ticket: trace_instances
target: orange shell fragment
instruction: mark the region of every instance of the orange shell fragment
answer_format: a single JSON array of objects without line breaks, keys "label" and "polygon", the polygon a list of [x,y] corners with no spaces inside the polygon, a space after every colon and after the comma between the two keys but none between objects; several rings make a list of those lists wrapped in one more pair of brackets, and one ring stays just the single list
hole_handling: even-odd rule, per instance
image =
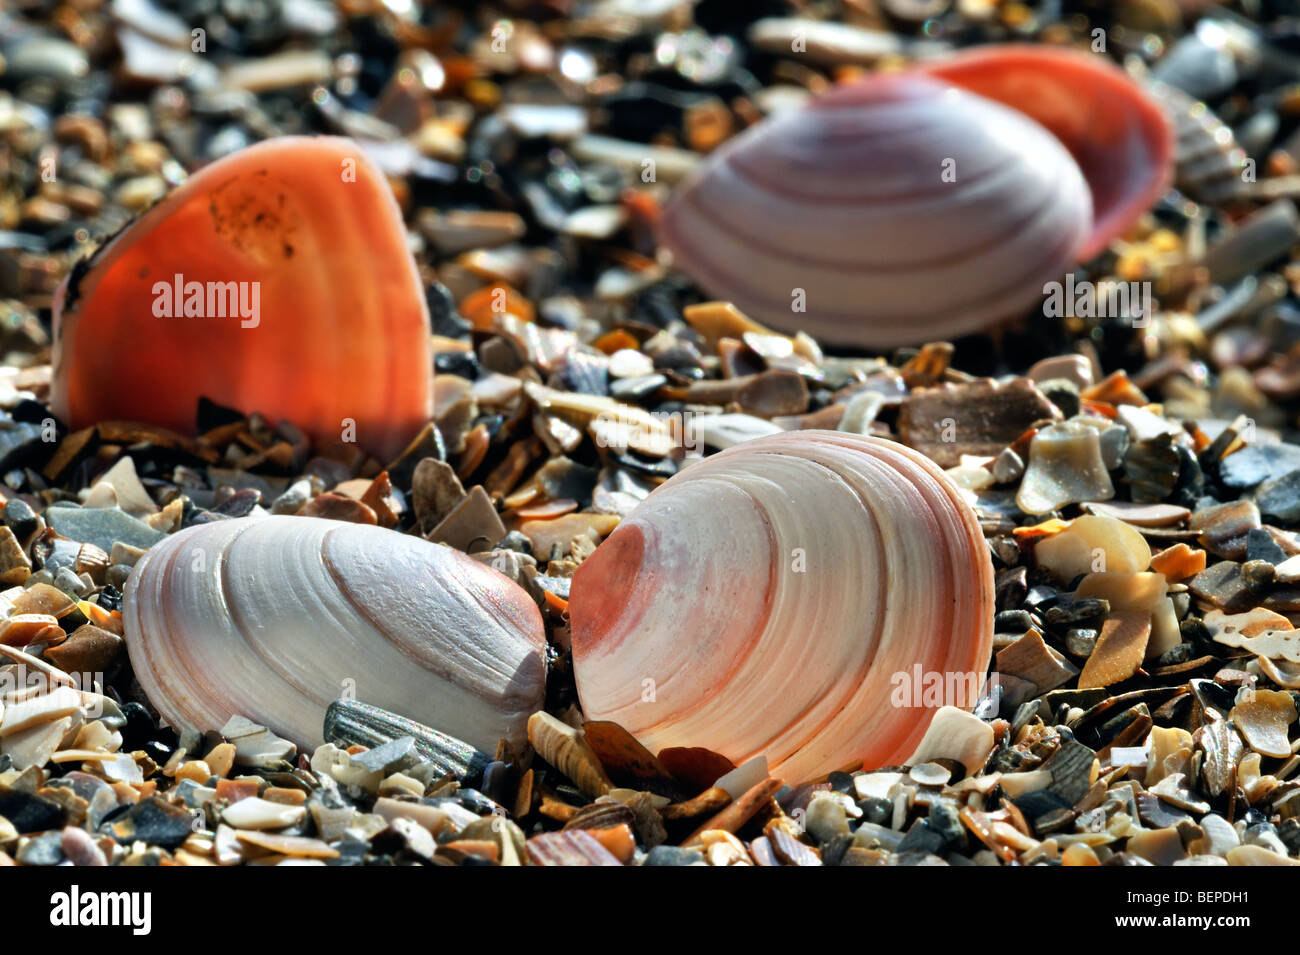
[{"label": "orange shell fragment", "polygon": [[53,411],[75,429],[116,418],[148,422],[192,435],[200,396],[247,413],[259,412],[273,422],[288,420],[315,438],[352,441],[377,456],[395,457],[432,415],[430,324],[420,278],[408,249],[402,217],[382,172],[349,140],[332,137],[284,137],[260,143],[204,167],[74,270],[55,297]]}]

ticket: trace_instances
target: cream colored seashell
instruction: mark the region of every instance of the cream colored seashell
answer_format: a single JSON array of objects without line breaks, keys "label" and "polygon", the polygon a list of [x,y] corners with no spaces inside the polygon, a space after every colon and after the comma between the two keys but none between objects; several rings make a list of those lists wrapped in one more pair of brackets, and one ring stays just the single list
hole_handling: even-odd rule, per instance
[{"label": "cream colored seashell", "polygon": [[932,78],[914,74],[880,74],[834,89],[803,108],[775,115],[718,148],[665,207],[660,239],[674,254],[675,263],[713,296],[730,301],[755,320],[784,330],[804,330],[820,341],[880,349],[968,334],[1035,306],[1045,285],[1069,272],[1092,224],[1092,202],[1083,174],[1060,141],[1021,112]]},{"label": "cream colored seashell", "polygon": [[125,590],[123,612],[127,646],[135,674],[152,702],[172,726],[209,730],[221,726],[240,713],[301,744],[320,746],[322,721],[328,703],[341,696],[359,697],[492,752],[501,737],[522,744],[528,718],[544,701],[544,628],[537,607],[522,589],[491,569],[451,549],[377,527],[304,517],[273,516],[216,522],[184,529],[151,548],[136,566]]},{"label": "cream colored seashell", "polygon": [[[575,679],[586,717],[617,722],[654,750],[677,746],[706,746],[739,764],[759,754],[767,756],[773,775],[794,783],[849,766],[896,764],[912,752],[941,701],[973,706],[988,665],[992,639],[992,567],[979,525],[953,485],[930,460],[903,445],[874,438],[826,431],[802,431],[754,439],[687,467],[649,496],[578,569],[573,582],[570,609]],[[933,675],[962,682],[961,700],[925,698],[915,678]]]}]

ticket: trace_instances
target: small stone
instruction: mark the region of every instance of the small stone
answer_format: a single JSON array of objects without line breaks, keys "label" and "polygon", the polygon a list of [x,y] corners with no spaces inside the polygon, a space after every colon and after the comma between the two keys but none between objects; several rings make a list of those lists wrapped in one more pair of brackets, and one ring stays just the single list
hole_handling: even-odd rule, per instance
[{"label": "small stone", "polygon": [[134,804],[126,814],[111,824],[109,832],[118,843],[125,845],[138,841],[171,850],[179,847],[193,832],[193,816],[183,809],[171,805],[153,795]]},{"label": "small stone", "polygon": [[1255,501],[1262,515],[1287,523],[1294,523],[1300,520],[1300,468],[1281,476],[1267,480],[1260,484],[1255,494]]},{"label": "small stone", "polygon": [[259,797],[250,797],[239,801],[227,807],[222,813],[222,821],[236,829],[270,830],[281,829],[294,825],[304,817],[306,810],[303,806],[293,806],[272,802]]},{"label": "small stone", "polygon": [[649,851],[643,864],[647,866],[675,866],[706,865],[704,855],[697,850],[665,845],[661,845],[653,848]]},{"label": "small stone", "polygon": [[1177,484],[1181,462],[1181,458],[1170,434],[1164,433],[1148,439],[1132,443],[1124,455],[1123,462],[1125,473],[1129,480],[1132,500],[1136,502],[1161,502],[1168,498]]},{"label": "small stone", "polygon": [[45,510],[45,519],[57,533],[69,539],[93,544],[107,552],[119,541],[132,546],[146,549],[162,540],[167,535],[151,528],[145,523],[117,508],[86,508],[55,505]]},{"label": "small stone", "polygon": [[1078,386],[1068,379],[1048,379],[1037,383],[1039,389],[1047,399],[1051,401],[1060,411],[1065,418],[1071,418],[1080,411],[1080,399]]},{"label": "small stone", "polygon": [[422,532],[427,533],[436,527],[460,504],[466,499],[467,495],[453,468],[445,462],[430,457],[424,459],[416,466],[412,479],[412,504]]},{"label": "small stone", "polygon": [[534,555],[550,556],[553,546],[560,545],[564,553],[568,553],[569,543],[580,535],[598,543],[618,525],[620,519],[614,515],[582,512],[567,515],[551,520],[537,520],[524,522],[519,529],[532,541]]},{"label": "small stone", "polygon": [[820,791],[815,793],[807,807],[804,822],[807,832],[819,843],[825,843],[840,835],[850,833],[847,813],[840,795]]},{"label": "small stone", "polygon": [[65,858],[62,848],[61,832],[47,832],[26,841],[21,845],[15,859],[21,866],[58,866]]},{"label": "small stone", "polygon": [[220,734],[235,747],[235,760],[238,765],[268,768],[291,758],[296,751],[294,744],[277,736],[266,728],[236,714],[220,729]]},{"label": "small stone", "polygon": [[1246,609],[1255,603],[1254,593],[1242,577],[1240,564],[1225,560],[1212,565],[1192,578],[1188,585],[1194,595],[1211,603],[1226,612],[1233,613]]},{"label": "small stone", "polygon": [[3,515],[4,524],[22,544],[29,543],[34,536],[44,529],[45,521],[24,501],[16,497],[8,500],[5,504]]},{"label": "small stone", "polygon": [[1020,456],[1010,448],[1006,448],[995,459],[992,470],[995,483],[1002,484],[1014,483],[1022,477],[1025,465]]},{"label": "small stone", "polygon": [[68,673],[81,673],[98,674],[106,672],[122,649],[123,639],[118,635],[90,624],[85,624],[77,629],[62,643],[45,651],[43,656],[56,666]]},{"label": "small stone", "polygon": [[25,582],[32,572],[32,561],[20,544],[14,533],[8,526],[0,527],[0,584],[9,585],[19,585]]},{"label": "small stone", "polygon": [[1224,856],[1231,850],[1240,844],[1240,839],[1234,827],[1218,814],[1208,813],[1198,821],[1204,835],[1188,844],[1189,850],[1198,854]]},{"label": "small stone", "polygon": [[1033,552],[1038,566],[1049,571],[1061,582],[1068,584],[1081,574],[1108,571],[1131,574],[1146,571],[1151,559],[1150,547],[1139,532],[1124,522],[1111,517],[1086,515],[1076,519],[1064,530],[1037,543]]},{"label": "small stone", "polygon": [[366,504],[340,494],[327,492],[318,496],[307,504],[297,513],[301,516],[322,518],[365,525],[377,525],[377,514]]},{"label": "small stone", "polygon": [[311,497],[312,490],[310,481],[305,479],[292,484],[273,501],[270,509],[272,514],[281,515],[296,514],[307,504]]},{"label": "small stone", "polygon": [[71,826],[64,828],[60,836],[60,845],[63,853],[74,866],[84,866],[91,867],[108,865],[108,860],[104,852],[85,830]]},{"label": "small stone", "polygon": [[427,539],[436,543],[442,543],[462,551],[490,549],[506,536],[506,529],[491,499],[481,485],[477,486],[425,535]]},{"label": "small stone", "polygon": [[1286,554],[1267,530],[1261,528],[1248,531],[1246,557],[1247,561],[1264,561],[1275,566],[1283,563],[1288,559]]},{"label": "small stone", "polygon": [[133,459],[129,456],[124,456],[99,478],[94,487],[107,486],[113,489],[116,504],[129,515],[140,518],[158,512],[158,507],[149,495],[138,477]]},{"label": "small stone", "polygon": [[1096,646],[1098,638],[1098,630],[1085,628],[1072,628],[1066,631],[1065,641],[1067,651],[1078,658],[1087,658],[1092,654]]},{"label": "small stone", "polygon": [[1026,682],[1032,695],[1039,695],[1063,685],[1078,674],[1078,669],[1071,664],[1058,652],[1044,643],[1041,634],[1036,630],[1031,630],[1015,643],[998,652],[995,665],[998,673],[1011,676]]},{"label": "small stone", "polygon": [[1247,542],[1250,531],[1260,528],[1260,513],[1255,503],[1243,500],[1198,509],[1190,517],[1189,528],[1200,532],[1198,541],[1205,549],[1218,556],[1237,561],[1246,556]]},{"label": "small stone", "polygon": [[1221,484],[1233,490],[1247,490],[1271,479],[1276,479],[1300,469],[1300,446],[1282,443],[1249,445],[1218,461],[1218,475]]}]

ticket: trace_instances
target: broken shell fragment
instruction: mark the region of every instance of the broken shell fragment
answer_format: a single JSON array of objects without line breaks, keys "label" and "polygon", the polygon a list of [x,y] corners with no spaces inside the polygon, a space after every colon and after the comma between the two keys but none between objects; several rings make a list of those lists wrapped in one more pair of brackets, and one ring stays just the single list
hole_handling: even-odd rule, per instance
[{"label": "broken shell fragment", "polygon": [[[75,429],[109,419],[145,421],[192,434],[200,397],[275,421],[288,419],[315,437],[337,440],[347,421],[354,422],[356,443],[380,457],[394,458],[431,415],[429,316],[400,213],[383,173],[351,141],[335,138],[284,137],[257,144],[204,167],[74,270],[55,300],[52,409]],[[289,359],[310,376],[284,375],[284,362]],[[310,317],[311,331],[304,335],[304,316]]]},{"label": "broken shell fragment", "polygon": [[322,743],[321,717],[332,700],[351,693],[452,735],[481,750],[492,751],[500,738],[523,743],[527,719],[542,703],[545,676],[543,623],[536,605],[521,588],[489,568],[451,549],[377,527],[305,517],[272,516],[221,521],[184,529],[151,548],[137,564],[126,586],[123,614],[129,655],[140,684],[169,723],[179,728],[221,727],[233,714],[246,714],[282,736],[313,746]]},{"label": "broken shell fragment", "polygon": [[[703,745],[737,763],[766,754],[773,775],[794,783],[854,764],[894,764],[913,750],[925,730],[925,715],[948,701],[971,707],[978,697],[992,644],[992,568],[979,525],[957,490],[930,460],[892,441],[833,432],[805,430],[747,441],[684,469],[649,496],[576,571],[569,605],[576,685],[587,717],[618,722],[652,750]],[[962,680],[936,702],[920,685],[900,694],[919,672]]]},{"label": "broken shell fragment", "polygon": [[1043,428],[1032,439],[1027,467],[1016,496],[1016,503],[1025,513],[1035,515],[1047,514],[1068,504],[1112,499],[1115,493],[1113,484],[1103,461],[1098,433],[1093,427],[1072,421]]},{"label": "broken shell fragment", "polygon": [[1086,515],[1073,520],[1068,528],[1036,544],[1034,554],[1039,567],[1049,571],[1060,581],[1068,584],[1081,574],[1109,571],[1130,574],[1145,571],[1151,563],[1150,547],[1138,531],[1122,521],[1109,517]]},{"label": "broken shell fragment", "polygon": [[361,745],[371,749],[406,736],[414,738],[416,749],[425,760],[433,764],[437,773],[472,778],[479,776],[491,761],[489,755],[459,740],[410,719],[372,705],[354,700],[339,699],[329,704],[324,717],[323,735],[326,741],[344,748],[353,745]]},{"label": "broken shell fragment", "polygon": [[968,334],[1034,306],[1046,281],[1057,280],[1070,268],[1092,225],[1091,201],[1081,172],[1059,140],[1021,113],[938,80],[914,74],[876,74],[830,91],[803,108],[778,113],[714,150],[664,210],[660,238],[682,268],[715,297],[733,302],[753,319],[781,330],[804,330],[820,341],[878,349]]}]

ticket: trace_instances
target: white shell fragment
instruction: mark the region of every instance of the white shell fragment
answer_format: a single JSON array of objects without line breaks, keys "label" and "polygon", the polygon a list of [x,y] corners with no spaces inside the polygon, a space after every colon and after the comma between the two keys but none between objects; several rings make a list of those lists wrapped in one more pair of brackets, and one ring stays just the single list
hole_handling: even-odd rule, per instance
[{"label": "white shell fragment", "polygon": [[542,705],[545,675],[543,626],[538,608],[522,589],[491,569],[451,549],[381,528],[306,517],[273,516],[216,522],[182,530],[150,549],[137,565],[124,594],[123,614],[131,665],[149,697],[171,725],[201,729],[222,726],[235,714],[249,716],[275,733],[312,748],[322,743],[321,726],[327,704],[340,696],[360,697],[491,751],[500,738],[523,742],[527,717]]},{"label": "white shell fragment", "polygon": [[716,298],[730,301],[754,319],[780,329],[806,331],[820,341],[879,349],[964,335],[1034,307],[1048,281],[1060,281],[1091,228],[1092,205],[1087,183],[1065,147],[1042,127],[1015,110],[931,78],[910,74],[877,74],[821,95],[806,107],[773,115],[713,152],[664,210],[660,239],[674,254],[676,264]]},{"label": "white shell fragment", "polygon": [[[926,728],[926,716],[948,701],[972,707],[983,682],[992,643],[992,568],[979,525],[957,489],[928,458],[893,441],[828,431],[800,431],[749,440],[682,470],[648,497],[579,568],[574,578],[570,611],[576,685],[588,719],[617,721],[653,751],[674,746],[704,746],[740,764],[757,755],[766,755],[773,777],[795,784],[859,762],[888,766],[909,754]],[[921,684],[936,673],[961,699],[939,700]]]}]

